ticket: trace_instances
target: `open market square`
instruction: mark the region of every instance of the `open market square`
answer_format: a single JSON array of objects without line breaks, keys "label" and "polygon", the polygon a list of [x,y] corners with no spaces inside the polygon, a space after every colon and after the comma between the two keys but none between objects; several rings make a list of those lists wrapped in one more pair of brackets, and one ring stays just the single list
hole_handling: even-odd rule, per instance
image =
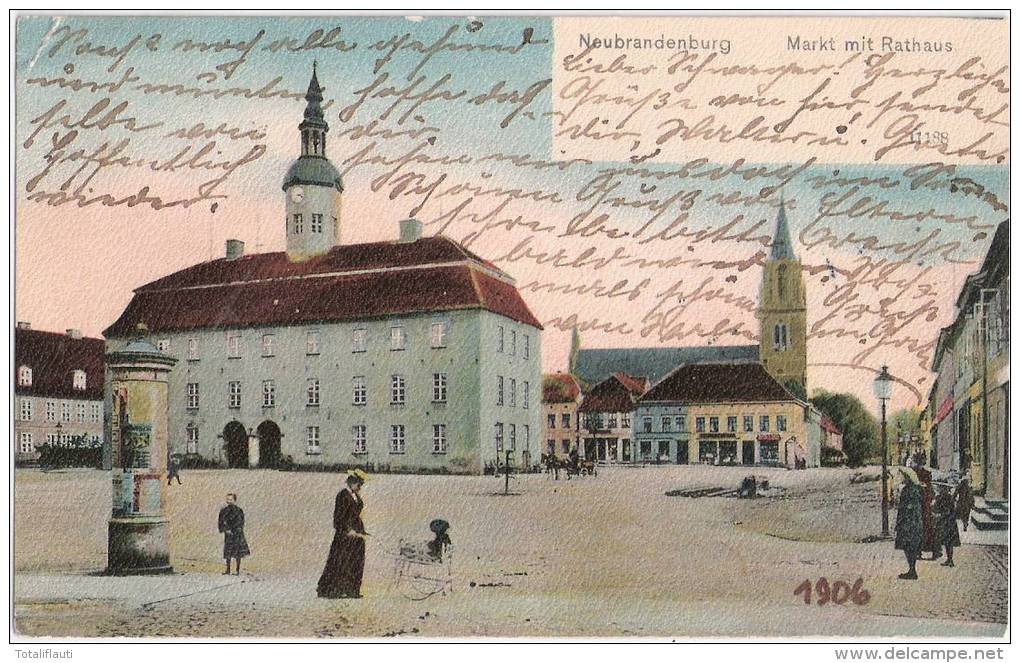
[{"label": "open market square", "polygon": [[[918,582],[900,581],[904,558],[889,540],[874,540],[880,526],[877,482],[850,483],[854,470],[651,466],[600,468],[598,476],[555,480],[547,474],[511,475],[507,496],[503,477],[373,474],[363,489],[367,556],[362,600],[319,600],[314,589],[332,539],[331,508],[345,475],[332,473],[232,470],[189,470],[167,492],[172,574],[124,578],[104,575],[111,485],[107,471],[18,469],[15,484],[15,617],[20,634],[81,637],[408,638],[451,637],[718,637],[751,636],[818,639],[828,637],[996,637],[1004,634],[1007,611],[1007,539],[969,528],[953,568],[920,561]],[[430,594],[396,579],[395,560],[401,541],[427,541],[429,522],[439,517],[451,523],[450,585]],[[216,517],[227,492],[234,492],[246,515],[246,532],[251,551],[238,576],[223,576]],[[817,591],[808,606],[797,586],[823,578],[851,586],[860,578],[865,600],[821,601]],[[733,496],[743,477],[750,473],[769,479],[770,491],[754,500]]]}]

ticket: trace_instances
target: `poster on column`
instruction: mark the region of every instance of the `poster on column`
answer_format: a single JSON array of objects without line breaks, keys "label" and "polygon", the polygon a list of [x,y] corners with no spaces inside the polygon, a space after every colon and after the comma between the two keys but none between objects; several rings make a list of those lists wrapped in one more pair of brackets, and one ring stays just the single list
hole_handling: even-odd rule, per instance
[{"label": "poster on column", "polygon": [[[1009,13],[902,14],[542,13],[386,13],[166,15],[19,13],[13,25],[14,441],[13,638],[187,638],[531,641],[535,639],[832,642],[1006,643],[1009,611],[1009,88]],[[112,475],[85,452],[108,442],[111,403],[102,397],[107,352],[138,358],[131,380],[168,383],[135,420],[110,422],[134,453],[129,466],[152,469],[132,508],[165,518],[173,577],[110,577],[101,588],[79,578],[104,568]],[[84,435],[82,449],[54,449],[55,434]]]}]

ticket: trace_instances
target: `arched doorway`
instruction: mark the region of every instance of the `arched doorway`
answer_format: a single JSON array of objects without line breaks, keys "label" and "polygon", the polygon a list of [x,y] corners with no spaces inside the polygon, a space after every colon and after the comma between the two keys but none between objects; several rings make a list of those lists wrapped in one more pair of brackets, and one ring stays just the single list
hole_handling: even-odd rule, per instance
[{"label": "arched doorway", "polygon": [[281,432],[277,424],[271,420],[267,420],[258,426],[260,467],[271,468],[278,468],[281,458]]},{"label": "arched doorway", "polygon": [[244,426],[239,422],[235,420],[228,423],[223,430],[223,437],[225,445],[228,467],[235,468],[246,468],[249,466],[248,443],[248,435]]}]

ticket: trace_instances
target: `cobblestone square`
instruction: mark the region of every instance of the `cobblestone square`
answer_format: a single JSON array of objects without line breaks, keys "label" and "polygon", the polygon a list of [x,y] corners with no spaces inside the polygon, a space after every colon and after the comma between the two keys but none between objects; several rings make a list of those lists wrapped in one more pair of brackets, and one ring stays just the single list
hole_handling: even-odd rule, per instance
[{"label": "cobblestone square", "polygon": [[[111,484],[107,472],[18,470],[15,487],[15,591],[17,630],[24,635],[319,638],[323,637],[546,637],[550,636],[763,637],[998,636],[1004,632],[1007,612],[1007,548],[966,544],[957,551],[955,569],[922,561],[918,582],[896,580],[905,563],[890,541],[861,542],[878,531],[879,507],[875,484],[849,484],[850,470],[826,469],[795,471],[754,468],[776,488],[771,498],[669,497],[667,491],[737,486],[750,469],[691,466],[639,468],[607,467],[594,478],[555,481],[546,475],[513,476],[510,495],[502,495],[503,481],[492,477],[377,475],[366,485],[364,519],[370,535],[362,600],[323,601],[315,597],[315,585],[332,538],[331,505],[344,476],[324,473],[228,470],[187,472],[167,493],[174,575],[148,578],[103,578]],[[415,601],[394,585],[393,555],[400,539],[425,541],[431,518],[448,519],[454,546],[452,593]],[[238,577],[223,578],[215,516],[227,491],[236,493],[246,516],[246,533],[252,552]],[[859,577],[870,596],[866,604],[805,604],[796,587],[823,578],[853,584]]]}]

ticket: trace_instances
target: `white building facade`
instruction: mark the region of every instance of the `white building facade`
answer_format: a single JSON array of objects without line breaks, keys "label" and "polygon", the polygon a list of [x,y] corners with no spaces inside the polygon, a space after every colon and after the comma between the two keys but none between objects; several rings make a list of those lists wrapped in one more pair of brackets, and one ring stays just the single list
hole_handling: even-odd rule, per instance
[{"label": "white building facade", "polygon": [[59,446],[95,446],[103,443],[103,417],[104,344],[102,339],[84,338],[78,330],[70,329],[64,334],[31,329],[28,322],[19,322],[15,330],[15,377],[14,457],[16,465],[33,464],[39,460],[39,449],[42,445]]}]

